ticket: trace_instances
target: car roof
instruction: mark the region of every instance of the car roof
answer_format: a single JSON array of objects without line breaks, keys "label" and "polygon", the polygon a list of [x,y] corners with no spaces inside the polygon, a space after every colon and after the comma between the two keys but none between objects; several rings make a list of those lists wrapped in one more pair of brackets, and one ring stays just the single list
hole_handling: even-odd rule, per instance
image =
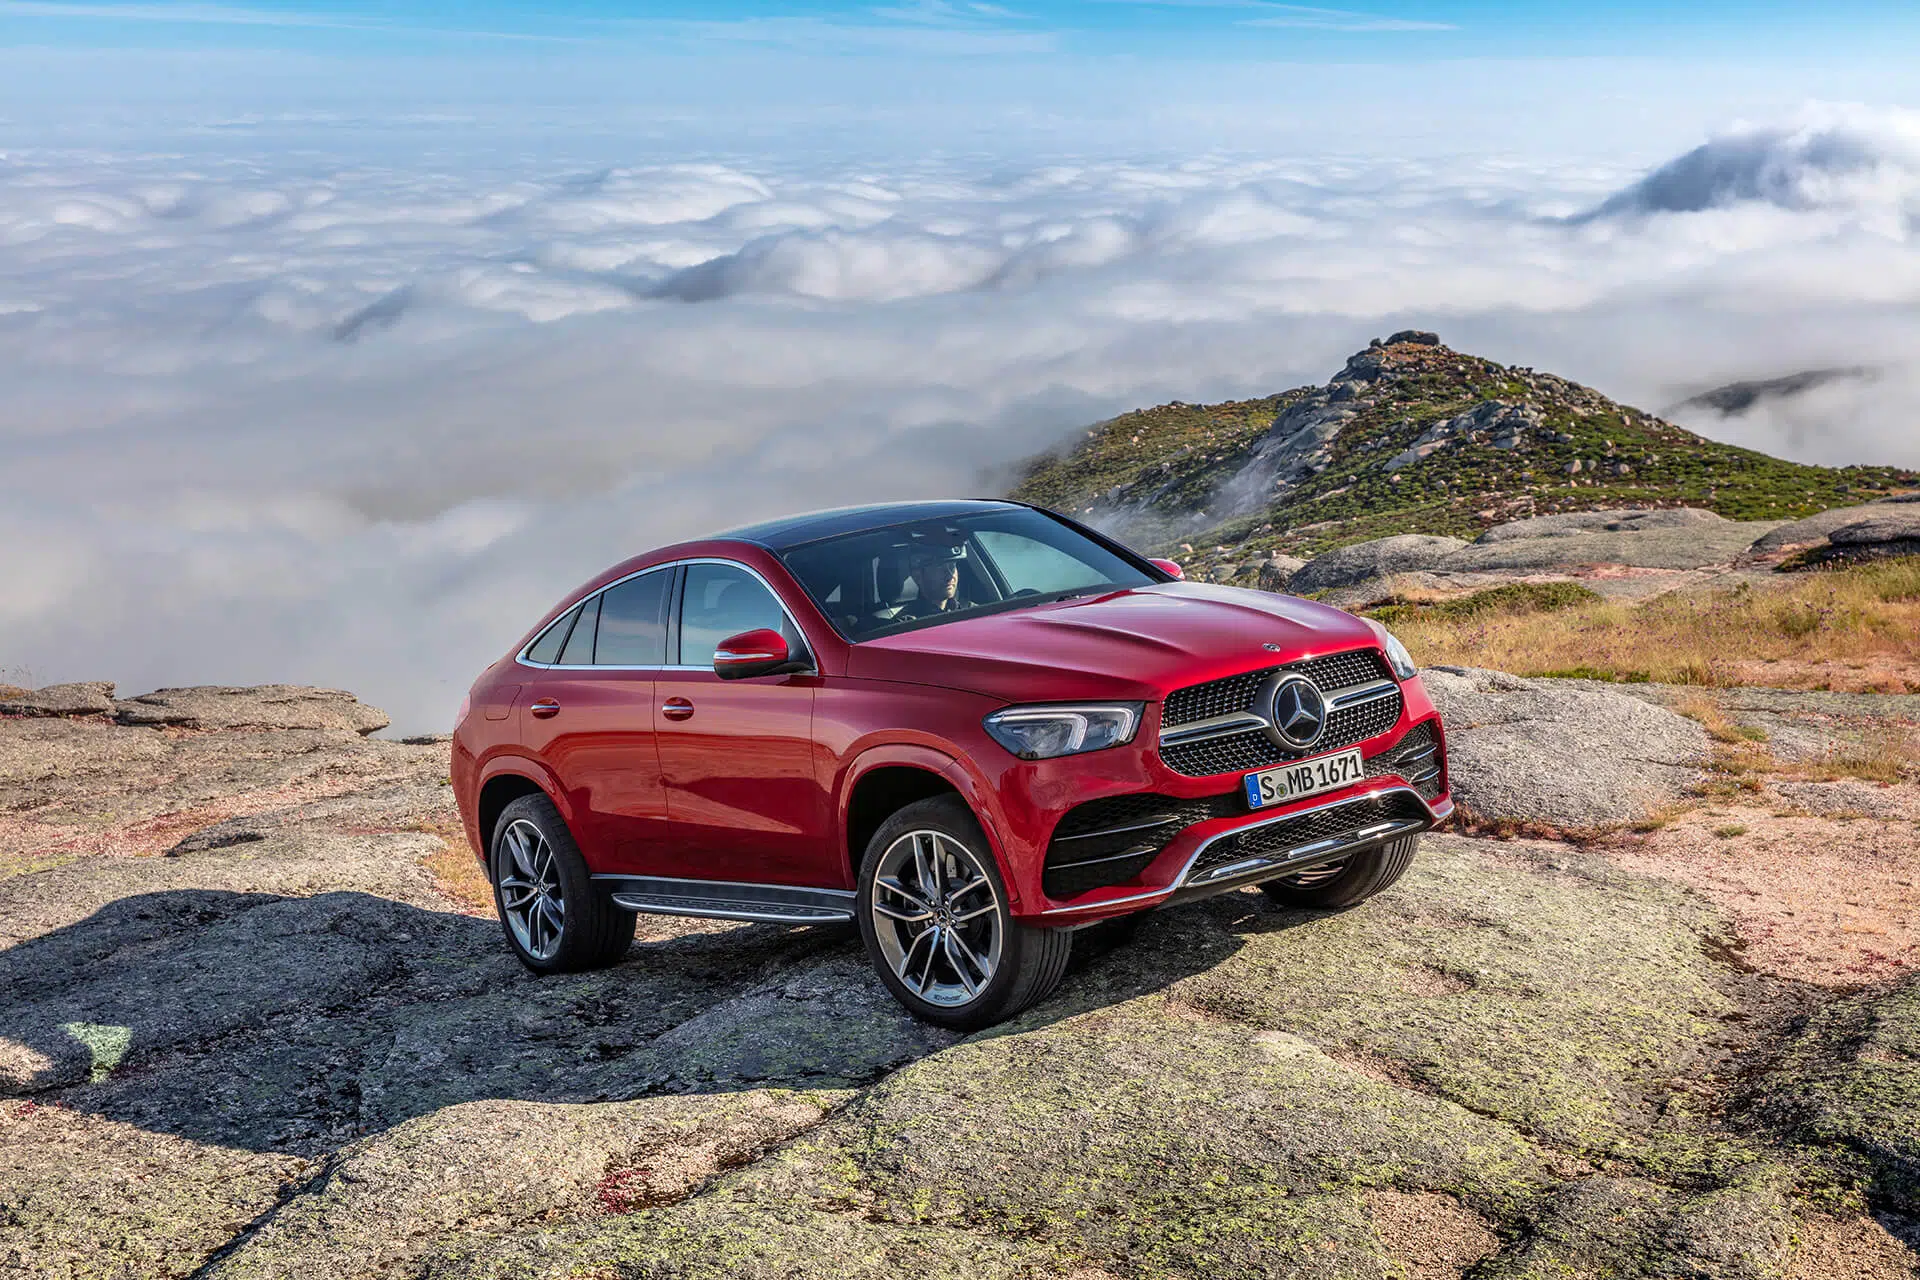
[{"label": "car roof", "polygon": [[937,519],[961,515],[1020,508],[1023,504],[994,500],[971,499],[906,502],[866,505],[811,512],[735,528],[713,535],[717,539],[752,542],[778,552],[824,538],[886,527],[921,519]]}]

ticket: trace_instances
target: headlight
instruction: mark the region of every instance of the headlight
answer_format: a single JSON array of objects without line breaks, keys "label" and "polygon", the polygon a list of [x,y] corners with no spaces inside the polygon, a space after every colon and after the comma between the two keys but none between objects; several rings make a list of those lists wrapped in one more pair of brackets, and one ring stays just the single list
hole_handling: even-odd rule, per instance
[{"label": "headlight", "polygon": [[1139,724],[1143,703],[1117,703],[1096,705],[1012,707],[988,715],[983,723],[988,733],[1008,751],[1021,758],[1030,760],[1045,759],[1108,748],[1130,742]]},{"label": "headlight", "polygon": [[1368,620],[1369,624],[1380,639],[1390,666],[1396,678],[1403,681],[1414,677],[1417,673],[1417,668],[1407,649],[1394,635],[1379,624]]}]

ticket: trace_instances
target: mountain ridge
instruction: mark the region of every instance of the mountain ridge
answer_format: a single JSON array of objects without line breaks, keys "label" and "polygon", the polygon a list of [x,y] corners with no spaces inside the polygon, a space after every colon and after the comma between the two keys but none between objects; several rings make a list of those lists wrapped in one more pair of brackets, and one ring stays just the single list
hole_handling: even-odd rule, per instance
[{"label": "mountain ridge", "polygon": [[1700,507],[1735,520],[1790,520],[1920,486],[1920,473],[1892,467],[1827,467],[1797,463],[1711,440],[1563,377],[1455,351],[1430,332],[1407,330],[1358,351],[1328,383],[1206,406],[1176,401],[1094,423],[1074,445],[1028,461],[1010,495],[1062,511],[1155,550],[1205,559],[1212,552],[1310,555],[1363,540],[1407,532],[1473,538],[1493,525],[1536,516],[1622,508]]}]

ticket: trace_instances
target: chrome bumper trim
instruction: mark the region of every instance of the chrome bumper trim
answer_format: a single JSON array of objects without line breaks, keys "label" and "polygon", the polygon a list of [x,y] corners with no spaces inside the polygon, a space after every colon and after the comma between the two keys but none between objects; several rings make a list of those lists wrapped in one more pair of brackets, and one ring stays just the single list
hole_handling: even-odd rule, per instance
[{"label": "chrome bumper trim", "polygon": [[[1188,887],[1211,884],[1226,878],[1224,869],[1216,869],[1198,880],[1188,880],[1194,865],[1205,850],[1218,840],[1359,800],[1402,794],[1413,796],[1427,812],[1430,820],[1425,825],[1402,821],[1387,821],[1361,830],[1382,832],[1357,838],[1351,835],[1332,841],[1322,841],[1276,856],[1265,856],[1230,865],[1235,876],[1263,869],[1263,863],[1277,863],[1284,868],[1290,860],[1319,860],[1336,855],[1350,843],[1355,847],[1406,831],[1430,829],[1451,816],[1454,806],[1451,798],[1444,798],[1437,804],[1429,802],[1412,787],[1395,785],[1349,795],[1222,831],[1200,843],[1169,886],[1129,896],[1085,904],[1053,908],[1039,913],[1041,918],[1065,917],[1127,905],[1164,899]],[[1302,853],[1302,849],[1315,849],[1330,842],[1337,847],[1331,852]]]}]

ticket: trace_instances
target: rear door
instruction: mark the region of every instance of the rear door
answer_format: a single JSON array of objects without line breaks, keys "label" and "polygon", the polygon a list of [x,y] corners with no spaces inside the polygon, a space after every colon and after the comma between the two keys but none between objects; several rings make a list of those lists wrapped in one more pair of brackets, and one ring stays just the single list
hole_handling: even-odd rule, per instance
[{"label": "rear door", "polygon": [[723,680],[710,667],[713,651],[723,639],[761,626],[782,631],[797,654],[806,652],[806,639],[770,587],[751,570],[732,562],[696,561],[684,566],[676,621],[677,663],[659,674],[657,740],[667,795],[669,836],[678,877],[838,888],[844,879],[830,834],[829,803],[812,734],[813,704],[820,677],[810,674]]},{"label": "rear door", "polygon": [[654,736],[654,685],[666,655],[667,613],[675,571],[672,567],[646,572],[605,589],[581,605],[570,633],[553,657],[523,698],[525,739],[556,774],[575,814],[575,834],[594,873],[654,874],[665,850],[667,805]]}]

